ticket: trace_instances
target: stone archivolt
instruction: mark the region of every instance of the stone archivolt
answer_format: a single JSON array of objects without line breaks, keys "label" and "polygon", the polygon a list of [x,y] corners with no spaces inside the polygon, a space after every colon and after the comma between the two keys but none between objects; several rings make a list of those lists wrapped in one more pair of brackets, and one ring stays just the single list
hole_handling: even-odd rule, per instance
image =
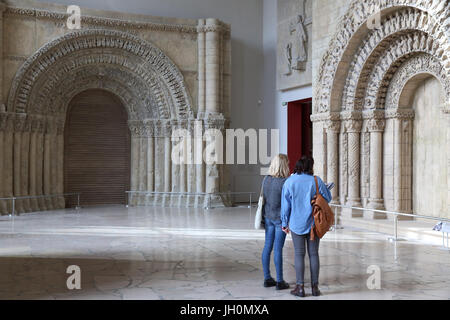
[{"label": "stone archivolt", "polygon": [[[354,36],[358,32],[360,32],[367,20],[378,10],[385,11],[395,9],[400,10],[406,7],[412,8],[408,11],[413,15],[404,16],[400,16],[403,17],[391,26],[400,31],[403,26],[409,26],[414,30],[420,30],[417,26],[413,26],[415,20],[430,27],[434,24],[438,25],[431,30],[442,43],[448,43],[450,37],[449,18],[450,6],[448,1],[434,0],[430,1],[426,0],[399,0],[395,1],[385,0],[358,1],[358,0],[352,2],[348,11],[341,21],[336,34],[330,42],[329,48],[323,57],[320,66],[314,94],[316,108],[314,112],[326,112],[330,110],[330,105],[336,98],[332,91],[336,84],[335,80],[339,77],[345,76],[344,66],[340,63],[344,56],[354,56],[353,52],[347,52],[351,46],[350,43],[356,41]],[[425,13],[420,15],[414,13],[413,8]],[[389,27],[383,22],[382,28],[389,30]],[[429,18],[424,20],[424,14]]]},{"label": "stone archivolt", "polygon": [[405,107],[409,107],[404,105],[402,106],[400,102],[401,95],[408,81],[417,75],[426,73],[434,76],[438,79],[444,87],[444,91],[446,94],[446,101],[450,101],[450,79],[449,75],[443,67],[441,62],[433,56],[426,54],[420,54],[413,57],[399,67],[390,82],[386,94],[386,109],[393,109]]},{"label": "stone archivolt", "polygon": [[[176,117],[185,118],[193,117],[190,100],[184,85],[184,78],[178,69],[162,51],[148,43],[132,35],[117,31],[107,30],[88,30],[72,32],[51,42],[40,49],[23,64],[17,73],[13,81],[8,100],[8,111],[22,113],[27,113],[33,102],[33,90],[44,96],[48,96],[46,91],[58,84],[61,79],[83,65],[98,65],[117,66],[130,74],[127,78],[134,77],[136,81],[123,84],[134,89],[133,85],[137,82],[143,83],[150,87],[148,94],[159,99],[171,98]],[[167,101],[159,101],[159,109],[172,105]],[[104,49],[110,50],[109,55],[104,55]],[[158,87],[159,82],[164,84],[163,88]],[[130,118],[137,117],[132,112]],[[39,110],[40,105],[33,108]],[[146,114],[142,110],[139,114]],[[37,88],[35,84],[41,84]],[[41,77],[45,73],[46,77]],[[44,78],[45,82],[39,78]],[[145,109],[145,105],[140,107]]]},{"label": "stone archivolt", "polygon": [[[397,12],[387,17],[383,23],[383,27],[374,30],[368,34],[367,38],[363,40],[362,44],[357,51],[350,65],[346,82],[340,87],[336,85],[334,89],[339,96],[340,88],[343,92],[342,105],[344,109],[357,109],[358,105],[354,106],[355,98],[358,102],[364,99],[365,90],[364,90],[367,79],[376,64],[381,60],[380,57],[387,49],[391,47],[393,42],[398,41],[398,38],[412,30],[422,31],[427,34],[431,34],[436,25],[426,12],[415,9],[406,9]],[[338,107],[332,105],[331,109]]]},{"label": "stone archivolt", "polygon": [[[89,89],[102,89],[112,92],[120,99],[128,114],[128,123],[131,135],[131,191],[158,192],[156,195],[138,196],[131,198],[132,204],[147,205],[203,206],[212,201],[222,202],[219,196],[206,196],[223,190],[225,169],[216,164],[208,165],[174,164],[171,159],[171,152],[178,142],[172,139],[172,131],[177,128],[185,128],[193,132],[194,123],[200,123],[202,135],[207,128],[223,129],[227,122],[222,113],[227,108],[229,82],[224,79],[224,74],[229,74],[228,66],[223,65],[229,60],[226,44],[229,39],[230,27],[216,19],[199,20],[198,26],[125,21],[116,19],[82,16],[83,30],[71,32],[48,43],[26,59],[17,72],[12,82],[6,106],[0,113],[0,145],[3,151],[0,155],[0,196],[42,195],[57,194],[64,192],[63,175],[64,126],[69,103],[78,94]],[[183,75],[166,54],[152,44],[130,33],[134,29],[141,29],[192,34],[192,41],[198,41],[199,50],[197,54],[203,58],[198,64],[199,82],[199,105],[195,114]],[[36,9],[6,7],[4,14],[25,17],[35,17],[38,24],[41,19],[50,19],[62,24],[68,18],[67,14]],[[64,198],[49,199],[17,201],[17,212],[44,210],[64,207]],[[10,202],[0,200],[0,213],[11,212]],[[199,147],[185,143],[182,148],[190,152]],[[175,192],[197,193],[196,197],[179,195]]]},{"label": "stone archivolt", "polygon": [[[322,59],[314,90],[314,112],[311,119],[324,137],[315,136],[315,154],[318,168],[324,168],[323,177],[339,180],[337,193],[342,204],[379,209],[384,209],[383,190],[394,194],[394,205],[388,209],[400,211],[411,211],[411,184],[410,161],[412,149],[412,123],[415,113],[404,91],[408,82],[415,77],[433,76],[440,81],[445,97],[444,107],[450,104],[450,0],[370,0],[352,2],[327,50]],[[384,186],[383,167],[383,149],[384,145],[393,145],[393,166],[402,170],[393,170],[394,189],[390,190]],[[365,24],[377,11],[381,11],[381,26],[370,31]],[[329,127],[329,121],[341,122],[338,146]],[[385,218],[384,214],[372,214],[376,218]],[[340,157],[331,157],[332,152],[340,153]],[[361,215],[351,210],[352,217]]]}]

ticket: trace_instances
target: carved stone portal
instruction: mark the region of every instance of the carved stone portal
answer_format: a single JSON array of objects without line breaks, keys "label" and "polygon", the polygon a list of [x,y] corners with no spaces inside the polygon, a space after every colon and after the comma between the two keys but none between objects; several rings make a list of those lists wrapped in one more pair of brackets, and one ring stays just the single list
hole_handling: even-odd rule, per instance
[{"label": "carved stone portal", "polygon": [[[388,218],[383,212],[374,213],[368,209],[385,209],[409,213],[413,211],[412,200],[413,134],[415,111],[413,107],[415,90],[424,79],[434,77],[440,85],[442,98],[442,116],[446,117],[446,108],[450,103],[450,8],[448,1],[434,0],[427,1],[417,0],[371,0],[365,1],[353,0],[342,20],[322,59],[314,86],[314,108],[312,118],[314,125],[314,149],[316,160],[316,168],[328,168],[319,173],[331,182],[338,176],[340,181],[333,181],[340,189],[335,191],[342,204],[366,207],[364,215],[373,218]],[[340,123],[339,144],[339,157],[334,157],[329,153],[336,149],[336,138],[329,129],[329,121]],[[442,208],[436,212],[428,212],[423,214],[450,217],[449,197],[441,200]],[[373,29],[367,28],[367,23],[376,10],[384,12],[380,21],[380,27]],[[447,173],[447,187],[450,193],[450,171],[445,164],[438,171]],[[441,148],[445,154],[450,165],[450,148]],[[352,217],[362,216],[354,211],[350,210]],[[448,141],[450,126],[445,135]]]},{"label": "carved stone portal", "polygon": [[[209,199],[221,200],[221,196],[213,195],[225,190],[224,170],[216,165],[207,168],[204,164],[194,166],[187,163],[173,164],[171,156],[177,141],[172,141],[172,133],[175,128],[192,128],[194,123],[200,123],[202,132],[206,127],[222,129],[226,121],[223,113],[228,113],[230,98],[230,49],[229,26],[216,19],[200,19],[197,26],[188,20],[189,25],[167,24],[147,22],[137,23],[109,17],[82,17],[83,29],[69,32],[64,31],[67,14],[40,9],[7,7],[0,15],[17,20],[34,19],[38,30],[47,30],[48,20],[56,22],[51,27],[56,35],[34,52],[24,57],[9,87],[9,96],[5,107],[0,108],[0,197],[61,194],[64,190],[63,171],[64,129],[68,104],[74,96],[88,89],[102,89],[113,93],[120,99],[128,114],[128,123],[131,135],[131,163],[130,177],[131,191],[143,192],[130,198],[130,204],[140,205],[189,206],[210,206]],[[63,197],[17,201],[16,213],[61,208],[65,205]],[[182,57],[177,56],[179,43],[169,40],[166,53],[144,38],[167,37],[167,32],[171,32],[187,43]],[[168,55],[175,56],[182,63],[189,59],[199,62],[197,71],[183,72]],[[9,35],[1,39],[13,44],[1,48],[20,47],[15,41],[27,42]],[[10,201],[0,201],[0,214],[11,212]],[[49,35],[31,33],[29,43],[36,43]],[[198,93],[190,91],[189,88],[198,88]],[[194,95],[199,105],[194,105]],[[186,144],[185,149],[194,147]]]}]

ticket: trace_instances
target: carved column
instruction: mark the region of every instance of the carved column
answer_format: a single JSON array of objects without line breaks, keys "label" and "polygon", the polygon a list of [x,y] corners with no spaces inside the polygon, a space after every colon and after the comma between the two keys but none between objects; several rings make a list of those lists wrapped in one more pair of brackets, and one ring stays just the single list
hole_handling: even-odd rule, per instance
[{"label": "carved column", "polygon": [[[162,122],[159,120],[155,122],[155,141],[154,139],[155,149],[154,153],[155,155],[155,176],[154,180],[155,186],[155,192],[164,192],[164,181],[165,183],[164,174],[164,141]],[[160,206],[162,197],[159,193],[155,195],[154,204]]]},{"label": "carved column", "polygon": [[[0,151],[1,149],[0,156],[0,198],[5,197],[6,197],[5,187],[5,181],[6,175],[4,163],[5,163],[5,132],[7,120],[7,114],[5,113],[0,113]],[[7,213],[7,202],[3,200],[0,200],[0,214],[4,214]]]},{"label": "carved column", "polygon": [[[370,176],[369,199],[368,208],[375,209],[384,210],[384,200],[382,196],[382,191],[383,187],[382,183],[383,171],[383,134],[385,126],[385,121],[380,119],[372,119],[368,121],[368,128],[370,135]],[[385,219],[387,214],[380,213],[370,213],[374,219]]]},{"label": "carved column", "polygon": [[[23,130],[22,134],[21,155],[21,177],[20,196],[29,196],[29,179],[30,149],[30,140],[31,122],[29,117],[27,117]],[[25,212],[31,212],[30,199],[23,199],[23,207]]]},{"label": "carved column", "polygon": [[[147,122],[145,125],[145,130],[147,138],[147,191],[152,192],[155,190],[154,187],[154,156],[155,158],[154,151],[154,126],[152,122]],[[149,194],[146,198],[146,205],[152,204],[153,196]]]},{"label": "carved column", "polygon": [[[36,195],[44,195],[43,167],[44,169],[44,133],[46,130],[46,122],[44,119],[40,119],[37,121],[36,136],[36,158],[35,162],[36,168],[36,185],[35,189]],[[43,211],[47,210],[46,200],[42,198],[38,198],[37,201],[39,205],[39,209]]]},{"label": "carved column", "polygon": [[[204,159],[208,161],[206,165],[206,193],[214,194],[220,192],[220,168],[223,164],[218,163],[217,160],[223,161],[223,132],[225,120],[222,116],[212,116],[205,120],[205,138],[207,142],[206,153],[213,158],[211,159]],[[211,202],[222,203],[221,197],[217,195],[213,196],[210,196]]]},{"label": "carved column", "polygon": [[[130,191],[139,191],[139,156],[141,129],[140,122],[136,121],[129,121],[129,125],[131,136],[131,165],[130,172],[131,170],[130,185]],[[128,197],[128,203],[131,205],[137,205],[138,196],[132,193],[127,195]]]},{"label": "carved column", "polygon": [[[56,129],[55,124],[52,120],[47,120],[46,124],[46,128],[44,138],[44,179],[43,183],[44,195],[52,195],[52,138]],[[49,210],[55,209],[54,208],[53,202],[51,198],[45,198],[46,208]]]},{"label": "carved column", "polygon": [[163,170],[164,178],[164,192],[165,192],[163,205],[166,206],[170,203],[171,194],[167,194],[171,192],[171,186],[172,180],[171,173],[172,169],[171,152],[171,128],[170,121],[166,120],[163,124],[163,129],[162,134],[163,132],[164,154],[164,172]]},{"label": "carved column", "polygon": [[[60,194],[64,194],[64,133],[65,119],[60,117],[57,121],[56,140],[55,147],[56,153],[55,157],[56,179],[56,192],[54,193]],[[65,200],[64,196],[60,196],[62,197],[54,198],[58,200],[57,205],[58,209],[62,209],[65,208]]]},{"label": "carved column", "polygon": [[[196,193],[196,183],[195,170],[196,170],[194,162],[194,125],[196,124],[191,119],[188,123],[187,128],[189,133],[187,142],[186,146],[187,150],[187,177],[186,181],[187,185],[186,190],[189,193]],[[189,207],[195,204],[195,197],[189,195],[186,200]]]},{"label": "carved column", "polygon": [[[36,190],[36,182],[37,176],[36,171],[37,161],[36,163],[37,155],[37,130],[39,126],[39,119],[33,119],[31,124],[30,141],[30,153],[29,176],[29,191],[31,195],[37,195]],[[39,211],[38,199],[35,198],[30,200],[31,211]]]},{"label": "carved column", "polygon": [[[361,207],[360,190],[360,134],[362,126],[362,122],[358,120],[347,120],[345,123],[347,132],[348,140],[348,194],[347,205],[355,207]],[[362,211],[358,210],[344,210],[345,212],[350,213],[352,217],[362,217],[363,215]]]},{"label": "carved column", "polygon": [[[0,43],[1,47],[0,54],[0,61],[3,61],[4,41],[3,31],[3,27],[4,23],[3,14],[6,8],[6,6],[3,2],[1,3],[0,4]],[[6,111],[5,104],[7,97],[4,96],[3,91],[4,68],[3,63],[2,62],[1,64],[0,62],[0,112],[4,112]]]},{"label": "carved column", "polygon": [[[22,179],[21,171],[22,163],[21,159],[22,153],[22,136],[25,125],[26,119],[26,115],[16,115],[15,121],[14,134],[14,142],[13,169],[14,171],[13,176],[14,196],[21,196],[21,177]],[[23,200],[16,200],[16,212],[20,213],[24,212]]]},{"label": "carved column", "polygon": [[206,83],[206,111],[214,113],[220,112],[220,44],[221,28],[217,19],[207,19],[205,28],[206,34],[206,44],[205,57],[206,75],[205,79]]},{"label": "carved column", "polygon": [[341,122],[341,126],[340,141],[339,140],[340,145],[339,150],[340,150],[339,169],[340,178],[339,190],[340,204],[345,205],[347,200],[348,192],[348,177],[347,173],[348,161],[348,139],[345,124],[344,122]]},{"label": "carved column", "polygon": [[[3,116],[6,120],[4,134],[4,142],[2,151],[3,155],[3,176],[2,180],[3,188],[3,195],[6,197],[11,197],[14,195],[13,184],[13,180],[14,174],[13,170],[14,152],[14,140],[15,118],[15,114],[3,114]],[[6,208],[8,213],[11,213],[12,205],[11,201],[6,201]]]},{"label": "carved column", "polygon": [[340,122],[334,121],[329,121],[327,124],[327,183],[335,182],[335,187],[331,190],[332,198],[333,198],[331,203],[335,204],[339,204],[338,193],[339,186],[338,175],[339,166],[338,159],[339,152],[338,151],[338,139],[340,128]]},{"label": "carved column", "polygon": [[[51,161],[50,166],[51,188],[50,194],[54,195],[58,193],[58,169],[57,165],[58,153],[58,148],[57,137],[59,129],[59,119],[52,119],[53,125],[53,129],[51,132],[50,140],[51,146],[50,150],[51,154],[50,161]],[[59,200],[56,196],[49,199],[52,201],[54,210],[59,208]]]},{"label": "carved column", "polygon": [[[172,177],[171,192],[177,193],[180,192],[180,183],[179,185],[180,177],[180,171],[182,158],[180,153],[181,153],[182,143],[185,137],[182,131],[180,124],[177,120],[172,120],[172,129],[174,130],[171,137],[172,148],[173,152],[177,150],[181,152],[176,152],[172,155]],[[176,207],[179,203],[180,196],[174,194],[171,198],[171,205]]]},{"label": "carved column", "polygon": [[[205,144],[203,140],[203,121],[198,119],[197,119],[195,123],[194,130],[194,161],[195,165],[196,185],[196,193],[205,193],[205,164],[203,160],[203,152]],[[195,207],[201,207],[204,202],[204,198],[205,197],[201,196],[196,197],[196,202]]]},{"label": "carved column", "polygon": [[198,41],[198,113],[201,114],[205,112],[205,107],[206,103],[205,99],[206,87],[205,89],[206,81],[205,83],[206,69],[206,63],[205,59],[206,51],[206,44],[205,23],[205,19],[198,19],[198,29],[197,27],[198,34],[197,43]]},{"label": "carved column", "polygon": [[[138,174],[139,178],[138,189],[139,191],[143,192],[147,191],[148,178],[147,176],[148,170],[147,166],[148,162],[147,160],[148,150],[147,151],[148,145],[148,139],[145,134],[144,124],[142,124],[142,128],[141,135],[138,139],[139,139],[139,165]],[[138,199],[138,205],[144,205],[146,201],[146,195],[142,194],[137,197]]]}]

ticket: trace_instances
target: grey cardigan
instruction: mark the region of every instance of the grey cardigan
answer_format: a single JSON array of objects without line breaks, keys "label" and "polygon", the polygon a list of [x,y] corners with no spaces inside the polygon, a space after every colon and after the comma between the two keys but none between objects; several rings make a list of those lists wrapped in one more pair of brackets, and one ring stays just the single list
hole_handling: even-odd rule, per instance
[{"label": "grey cardigan", "polygon": [[288,178],[276,178],[271,176],[267,176],[263,183],[263,195],[265,200],[263,210],[263,217],[276,221],[281,220],[280,214],[281,210],[281,199],[282,189],[285,182]]}]

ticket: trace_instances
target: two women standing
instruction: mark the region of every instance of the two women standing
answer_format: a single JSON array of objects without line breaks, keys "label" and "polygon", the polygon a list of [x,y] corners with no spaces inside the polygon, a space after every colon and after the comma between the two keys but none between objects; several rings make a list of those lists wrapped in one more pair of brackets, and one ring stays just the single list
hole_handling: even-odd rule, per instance
[{"label": "two women standing", "polygon": [[[286,235],[291,233],[294,245],[295,254],[296,286],[291,294],[302,297],[306,296],[304,288],[304,272],[305,266],[304,259],[307,248],[310,261],[312,296],[320,296],[318,285],[320,263],[318,253],[320,237],[310,240],[310,233],[314,223],[311,201],[316,194],[316,188],[313,170],[314,162],[312,158],[304,156],[297,163],[293,174],[288,179],[284,179],[289,173],[277,176],[277,172],[287,173],[280,170],[283,165],[289,166],[286,155],[278,155],[272,161],[268,176],[263,183],[265,203],[263,212],[265,216],[266,241],[263,253],[264,287],[277,285],[277,289],[285,289],[290,285],[278,285],[278,283],[284,283],[282,271],[282,251]],[[269,264],[271,251],[275,243],[275,264],[277,271],[277,283],[270,277]],[[319,192],[327,201],[331,201],[331,194],[323,181],[318,177]],[[284,232],[284,236],[279,234]]]}]

